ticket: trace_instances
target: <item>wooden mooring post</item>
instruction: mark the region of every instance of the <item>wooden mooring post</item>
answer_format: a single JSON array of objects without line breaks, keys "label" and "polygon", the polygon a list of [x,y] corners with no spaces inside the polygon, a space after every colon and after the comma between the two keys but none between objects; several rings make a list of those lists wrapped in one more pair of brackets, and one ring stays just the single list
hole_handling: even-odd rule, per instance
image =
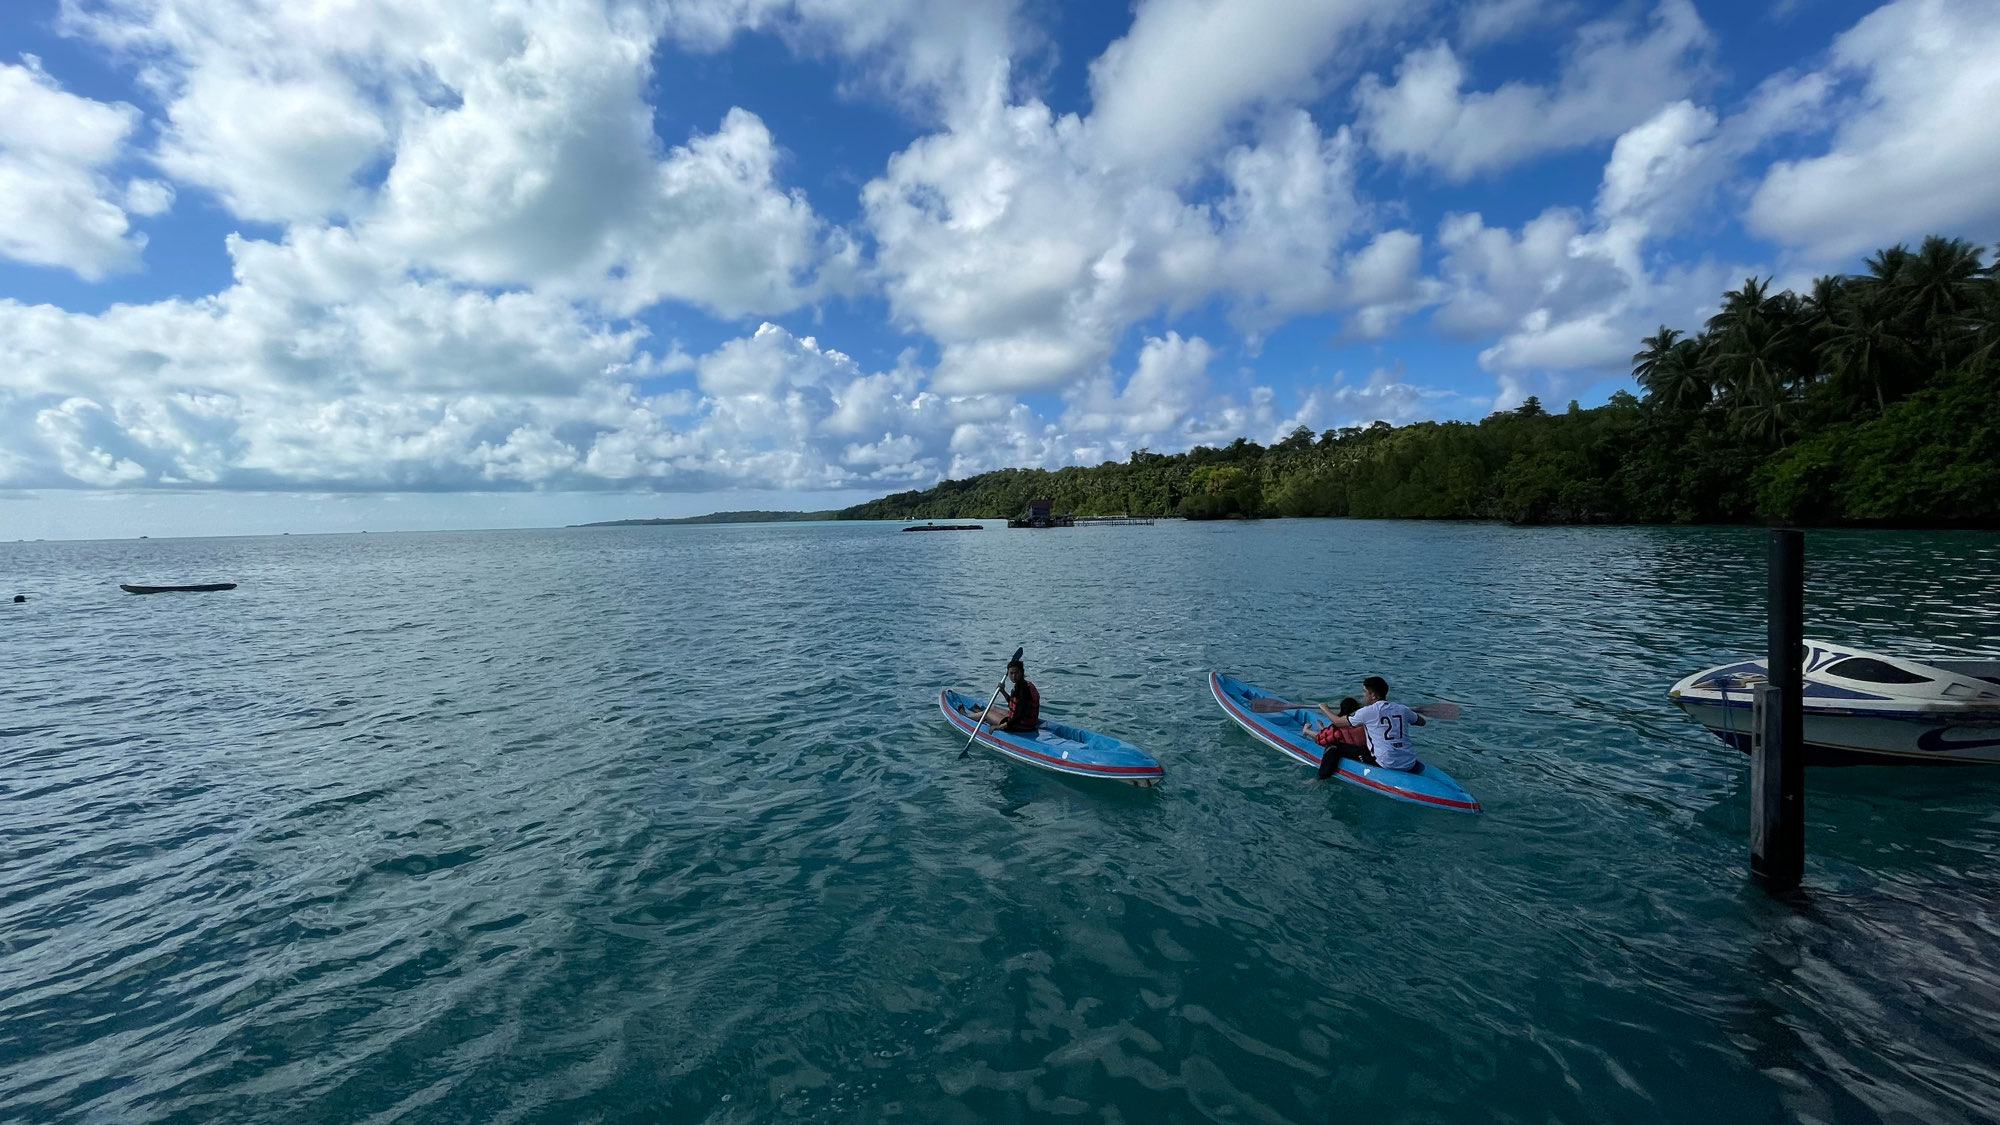
[{"label": "wooden mooring post", "polygon": [[1804,862],[1803,740],[1802,736],[1804,555],[1802,531],[1774,530],[1771,534],[1768,564],[1768,623],[1767,682],[1756,688],[1752,709],[1751,866],[1752,876],[1773,894],[1793,890],[1801,884]]}]

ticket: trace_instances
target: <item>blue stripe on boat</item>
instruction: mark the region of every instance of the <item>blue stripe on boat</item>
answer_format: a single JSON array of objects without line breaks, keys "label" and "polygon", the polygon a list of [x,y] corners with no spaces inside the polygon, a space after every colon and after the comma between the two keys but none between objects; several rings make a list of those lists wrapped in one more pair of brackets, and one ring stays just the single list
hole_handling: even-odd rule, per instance
[{"label": "blue stripe on boat", "polygon": [[[1304,723],[1318,713],[1301,707],[1269,714],[1258,714],[1250,709],[1251,701],[1261,698],[1284,698],[1216,672],[1209,673],[1209,686],[1218,704],[1244,730],[1262,742],[1317,770],[1321,760],[1321,750],[1304,731]],[[1351,784],[1398,800],[1467,812],[1481,811],[1478,802],[1444,771],[1426,762],[1422,773],[1414,774],[1367,765],[1350,759],[1340,759],[1334,776]]]},{"label": "blue stripe on boat", "polygon": [[[1156,759],[1138,747],[1113,737],[1065,724],[1043,720],[1035,736],[996,731],[989,726],[979,725],[975,742],[1032,766],[1072,775],[1112,779],[1144,786],[1157,782],[1165,773]],[[939,696],[940,709],[961,735],[972,735],[976,723],[961,710],[982,707],[982,702],[946,688]]]}]

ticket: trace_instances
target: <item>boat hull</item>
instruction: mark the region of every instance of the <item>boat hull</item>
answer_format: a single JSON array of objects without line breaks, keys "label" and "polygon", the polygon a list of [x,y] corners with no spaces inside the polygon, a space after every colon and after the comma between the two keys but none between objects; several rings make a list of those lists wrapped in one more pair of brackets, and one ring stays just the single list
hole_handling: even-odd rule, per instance
[{"label": "boat hull", "polygon": [[[1808,706],[1803,712],[1802,743],[1807,765],[1919,764],[2000,764],[2000,716],[1913,714],[1892,716],[1846,713]],[[1683,696],[1673,700],[1683,711],[1727,745],[1747,753],[1752,749],[1752,708],[1747,694],[1733,694],[1729,702]]]},{"label": "boat hull", "polygon": [[121,590],[131,594],[150,594],[174,592],[216,592],[236,589],[237,583],[224,583],[160,586],[121,584]]},{"label": "boat hull", "polygon": [[981,707],[984,702],[945,688],[939,696],[940,710],[961,736],[969,736],[977,743],[1015,761],[1056,773],[1116,781],[1147,788],[1158,783],[1164,772],[1157,760],[1140,748],[1110,736],[1045,719],[1034,736],[1002,732],[976,722],[963,712]]},{"label": "boat hull", "polygon": [[[1317,717],[1317,712],[1302,708],[1264,714],[1252,711],[1249,703],[1258,698],[1283,698],[1217,672],[1209,673],[1209,686],[1217,703],[1229,717],[1254,738],[1302,764],[1318,769],[1322,761],[1321,750],[1303,730],[1307,719]],[[1423,771],[1415,774],[1368,765],[1345,758],[1339,760],[1334,777],[1360,788],[1401,801],[1464,812],[1479,812],[1481,806],[1466,790],[1442,770],[1426,762]]]},{"label": "boat hull", "polygon": [[[1893,764],[2000,764],[2000,660],[1919,660],[1862,650],[1836,642],[1807,639],[1802,664],[1802,740],[1804,761],[1811,765]],[[1752,748],[1754,694],[1769,681],[1764,660],[1744,659],[1687,675],[1670,688],[1668,698],[1727,745],[1748,753]]]}]

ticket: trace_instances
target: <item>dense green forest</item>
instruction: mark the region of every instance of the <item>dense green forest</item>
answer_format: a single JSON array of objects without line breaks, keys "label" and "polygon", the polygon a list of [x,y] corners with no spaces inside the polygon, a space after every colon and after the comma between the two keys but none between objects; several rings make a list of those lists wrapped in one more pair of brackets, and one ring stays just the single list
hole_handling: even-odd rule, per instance
[{"label": "dense green forest", "polygon": [[1934,235],[1914,250],[1900,245],[1867,258],[1866,273],[1818,278],[1807,293],[1771,292],[1769,280],[1747,279],[1692,336],[1668,325],[1641,341],[1632,369],[1642,396],[1620,391],[1600,407],[1549,413],[1536,398],[1480,421],[1351,427],[1314,434],[1303,427],[1269,448],[1247,441],[1171,455],[1135,451],[1127,461],[1049,471],[1009,469],[886,497],[840,512],[846,519],[991,518],[1018,515],[1033,498],[1050,498],[1058,512],[1223,517],[1312,516],[1502,519],[1519,523],[1769,521],[1820,524],[2000,527],[2000,267],[1987,267],[1973,243]]}]

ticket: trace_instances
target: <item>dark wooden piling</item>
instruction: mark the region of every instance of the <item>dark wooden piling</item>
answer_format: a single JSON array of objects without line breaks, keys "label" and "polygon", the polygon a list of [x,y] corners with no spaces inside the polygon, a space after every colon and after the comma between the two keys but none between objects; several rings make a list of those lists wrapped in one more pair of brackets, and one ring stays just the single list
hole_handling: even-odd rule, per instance
[{"label": "dark wooden piling", "polygon": [[1771,534],[1768,568],[1768,682],[1758,687],[1753,706],[1751,865],[1753,877],[1774,893],[1797,889],[1802,879],[1804,860],[1803,737],[1803,621],[1804,561],[1802,532],[1776,529]]}]

